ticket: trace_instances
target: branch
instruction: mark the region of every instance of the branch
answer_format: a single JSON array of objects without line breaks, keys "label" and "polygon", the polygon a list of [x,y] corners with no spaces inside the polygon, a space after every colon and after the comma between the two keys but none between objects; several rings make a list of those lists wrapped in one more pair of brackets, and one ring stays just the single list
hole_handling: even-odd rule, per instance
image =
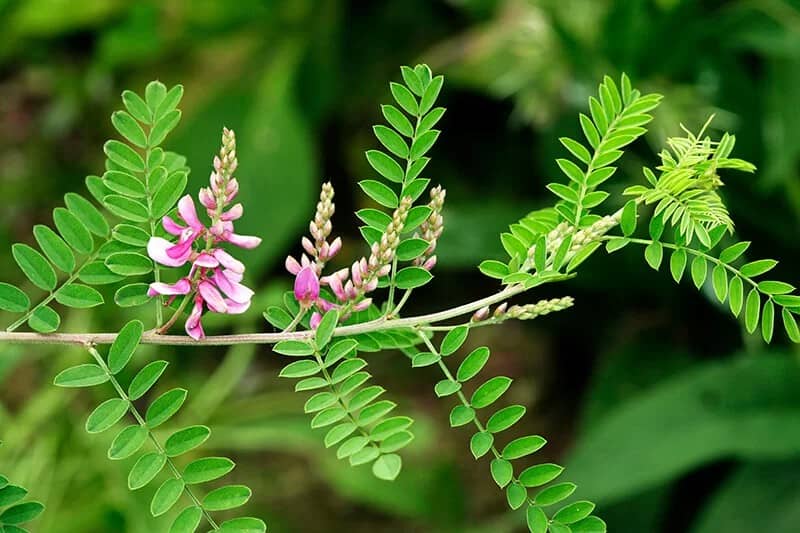
[{"label": "branch", "polygon": [[[453,308],[429,314],[404,318],[388,319],[383,317],[359,324],[340,326],[334,332],[334,336],[346,336],[405,327],[410,327],[441,322],[471,313],[486,306],[502,302],[527,290],[522,285],[511,285],[496,294]],[[141,339],[141,344],[172,345],[187,345],[226,346],[238,344],[273,344],[285,340],[300,340],[313,338],[314,332],[310,331],[271,333],[258,333],[210,336],[198,341],[183,335],[162,335],[151,331],[144,334]],[[117,333],[42,334],[19,332],[0,332],[0,343],[29,344],[50,344],[97,345],[114,343]]]}]

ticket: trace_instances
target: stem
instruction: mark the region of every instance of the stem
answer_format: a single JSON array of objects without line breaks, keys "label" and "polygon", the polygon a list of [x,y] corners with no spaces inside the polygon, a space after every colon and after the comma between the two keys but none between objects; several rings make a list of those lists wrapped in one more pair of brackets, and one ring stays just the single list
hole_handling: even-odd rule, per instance
[{"label": "stem", "polygon": [[[156,229],[156,221],[153,216],[152,207],[152,196],[150,188],[149,179],[150,168],[149,167],[149,157],[152,149],[148,146],[145,150],[144,161],[144,180],[146,199],[146,205],[148,213],[148,221],[150,228],[150,236],[155,235]],[[156,303],[156,328],[160,328],[163,323],[163,312],[162,308],[163,298],[159,294],[155,299]],[[160,265],[153,259],[153,266],[154,280],[156,283],[160,282]],[[164,331],[169,330],[168,326]]]},{"label": "stem", "polygon": [[[415,327],[420,325],[441,322],[472,313],[480,308],[502,302],[527,290],[523,285],[509,285],[499,292],[487,297],[449,309],[429,314],[397,319],[387,319],[383,317],[367,322],[339,327],[335,329],[334,336],[345,336],[404,327]],[[279,333],[258,333],[210,336],[198,341],[183,335],[160,335],[154,332],[146,332],[141,339],[141,344],[208,346],[223,346],[239,344],[272,344],[285,340],[302,340],[314,338],[314,331]],[[47,334],[10,332],[0,332],[0,343],[7,342],[23,344],[71,344],[75,345],[96,344],[112,344],[116,337],[116,333]]]},{"label": "stem", "polygon": [[[158,453],[166,457],[166,461],[175,478],[183,480],[182,475],[172,460],[167,456],[163,447],[153,433],[148,427],[144,419],[108,367],[105,361],[101,355],[93,345],[87,343],[86,347],[97,363],[103,370],[116,390],[119,397],[128,403],[130,412],[140,426],[147,429],[149,438],[154,445]],[[184,483],[184,490],[196,506],[201,509],[204,516],[214,530],[219,530],[219,527],[204,507],[188,485]]]},{"label": "stem", "polygon": [[171,318],[162,326],[156,329],[156,334],[163,334],[167,332],[175,323],[181,315],[185,309],[190,300],[194,293],[190,293],[185,296],[183,300]]},{"label": "stem", "polygon": [[54,299],[56,294],[60,288],[71,283],[77,279],[82,269],[88,264],[92,262],[97,258],[100,249],[102,245],[99,245],[96,251],[90,254],[80,266],[76,267],[74,272],[60,285],[55,290],[51,291],[49,295],[40,302],[7,328],[6,332],[12,332],[23,324],[40,308],[46,305]]},{"label": "stem", "polygon": [[286,333],[293,332],[308,310],[309,309],[301,307],[297,314],[289,325],[284,329],[282,333]]},{"label": "stem", "polygon": [[408,300],[411,294],[413,289],[407,289],[400,300],[395,308],[391,312],[390,317],[397,317],[401,310]]}]

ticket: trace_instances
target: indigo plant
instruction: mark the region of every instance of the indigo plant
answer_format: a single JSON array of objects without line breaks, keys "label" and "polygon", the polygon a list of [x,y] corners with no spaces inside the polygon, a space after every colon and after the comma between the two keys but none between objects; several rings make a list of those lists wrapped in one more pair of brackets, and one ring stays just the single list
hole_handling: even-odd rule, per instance
[{"label": "indigo plant", "polygon": [[[206,425],[176,426],[170,422],[188,398],[186,389],[162,390],[158,383],[168,366],[166,359],[141,364],[135,356],[139,344],[206,346],[267,343],[287,361],[280,374],[307,398],[305,409],[327,448],[335,448],[336,457],[389,483],[402,473],[403,449],[414,440],[414,422],[368,372],[370,352],[391,351],[404,355],[412,367],[436,367],[441,374],[431,391],[450,407],[450,426],[470,428],[469,449],[477,460],[486,460],[490,477],[504,493],[511,510],[522,510],[531,533],[590,533],[606,531],[606,525],[558,464],[536,461],[535,456],[548,442],[540,435],[519,435],[512,430],[527,412],[524,404],[499,405],[514,379],[484,371],[492,351],[485,345],[466,353],[461,349],[472,329],[514,320],[530,320],[574,306],[572,296],[538,299],[533,289],[573,278],[591,255],[639,245],[648,266],[669,272],[677,283],[687,276],[698,289],[707,285],[752,334],[758,329],[767,343],[773,338],[777,319],[791,340],[800,343],[800,299],[792,285],[765,277],[778,261],[747,257],[749,243],[732,240],[734,225],[719,190],[729,171],[755,172],[754,165],[732,156],[736,138],[726,133],[714,141],[704,129],[668,140],[656,167],[643,167],[639,183],[614,196],[604,188],[615,176],[625,148],[644,134],[662,96],[638,92],[624,74],[618,82],[606,76],[579,122],[583,139],[560,138],[566,156],[556,161],[564,177],[548,185],[555,205],[531,212],[499,236],[507,257],[483,260],[479,271],[498,282],[498,291],[483,298],[421,315],[403,314],[406,303],[434,279],[437,242],[447,238],[446,191],[425,173],[440,132],[436,127],[446,110],[435,105],[444,81],[425,65],[401,68],[401,81],[389,84],[393,102],[380,107],[386,123],[373,126],[377,146],[365,153],[374,175],[358,184],[375,206],[357,211],[365,251],[345,250],[352,263],[340,262],[345,246],[333,226],[348,217],[336,213],[334,186],[324,183],[299,256],[287,256],[284,266],[293,289],[283,296],[283,305],[264,309],[264,332],[207,335],[202,320],[208,314],[240,314],[249,308],[255,294],[246,278],[247,251],[268,237],[236,234],[235,222],[270,199],[239,196],[238,157],[235,132],[223,127],[220,153],[213,158],[208,188],[186,192],[188,170],[186,158],[161,147],[181,118],[182,87],[150,82],[142,96],[127,90],[122,95],[124,108],[110,117],[122,140],[107,141],[105,173],[85,179],[90,197],[71,192],[53,213],[53,224],[33,227],[36,245],[14,244],[12,254],[30,285],[0,284],[0,309],[17,316],[0,338],[4,342],[83,346],[87,362],[65,369],[53,379],[58,387],[103,387],[108,396],[86,419],[87,433],[116,432],[106,455],[112,461],[130,459],[128,489],[149,490],[152,516],[170,515],[170,532],[215,531],[266,531],[263,520],[230,513],[248,502],[252,492],[247,486],[219,481],[235,468],[231,459],[204,455],[201,448],[212,432]],[[113,301],[119,307],[151,306],[150,322],[131,320],[115,333],[57,333],[64,310],[105,305],[105,286],[114,286]],[[0,476],[0,509],[0,531],[15,532],[43,509],[39,503],[17,503],[26,493]]]}]

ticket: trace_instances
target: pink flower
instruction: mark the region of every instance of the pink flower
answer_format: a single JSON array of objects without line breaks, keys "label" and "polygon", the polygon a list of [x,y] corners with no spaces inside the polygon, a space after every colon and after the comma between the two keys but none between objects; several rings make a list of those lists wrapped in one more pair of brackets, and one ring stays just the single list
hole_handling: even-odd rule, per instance
[{"label": "pink flower", "polygon": [[235,154],[235,138],[232,131],[225,129],[223,133],[223,146],[218,157],[214,161],[215,171],[211,173],[210,186],[199,191],[198,198],[212,222],[207,226],[199,219],[194,201],[189,194],[180,199],[177,206],[178,221],[168,216],[163,217],[162,224],[166,232],[178,238],[176,243],[160,237],[151,237],[147,245],[148,255],[159,264],[176,268],[191,262],[190,273],[173,284],[157,282],[150,285],[147,293],[151,297],[161,295],[169,297],[168,303],[179,295],[191,295],[194,304],[185,324],[186,333],[196,340],[205,336],[201,323],[202,315],[206,309],[213,312],[231,314],[243,313],[250,307],[253,291],[241,283],[246,266],[220,247],[223,242],[244,248],[255,248],[262,241],[258,237],[235,234],[233,222],[243,216],[243,205],[238,203],[229,207],[231,200],[238,194],[239,184],[231,175],[237,166]]},{"label": "pink flower", "polygon": [[308,308],[318,299],[320,290],[320,284],[316,273],[311,266],[305,266],[296,275],[294,286],[294,294],[296,299],[303,307]]}]

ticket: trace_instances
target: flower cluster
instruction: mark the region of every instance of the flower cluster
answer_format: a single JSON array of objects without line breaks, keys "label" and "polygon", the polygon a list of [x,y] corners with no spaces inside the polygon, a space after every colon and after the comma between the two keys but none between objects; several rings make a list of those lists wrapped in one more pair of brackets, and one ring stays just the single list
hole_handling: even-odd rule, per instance
[{"label": "flower cluster", "polygon": [[420,226],[420,231],[418,236],[428,242],[429,246],[421,256],[414,260],[414,265],[424,268],[430,272],[436,264],[438,258],[434,254],[438,240],[442,235],[444,227],[444,222],[442,214],[446,192],[441,186],[437,186],[431,189],[430,194],[431,200],[429,204],[431,211],[430,216]]},{"label": "flower cluster", "polygon": [[[193,306],[185,325],[186,333],[196,340],[204,337],[201,318],[205,309],[218,313],[241,314],[249,308],[253,291],[241,284],[245,266],[219,246],[223,243],[229,243],[242,248],[254,248],[260,244],[261,238],[236,234],[232,223],[243,215],[242,203],[230,204],[238,193],[238,183],[233,174],[238,164],[235,148],[234,131],[224,128],[220,155],[214,158],[214,169],[210,177],[210,186],[199,191],[198,197],[211,222],[209,226],[205,226],[199,219],[194,201],[190,195],[183,196],[178,203],[178,215],[182,224],[167,216],[162,218],[162,225],[168,233],[177,237],[177,242],[158,237],[151,237],[147,247],[149,256],[159,264],[172,267],[180,267],[189,262],[191,266],[189,273],[173,284],[157,282],[151,284],[148,292],[150,296],[164,295],[170,297],[167,304],[179,295],[186,295],[185,303],[193,301]],[[171,326],[172,320],[165,327]]]},{"label": "flower cluster", "polygon": [[[289,255],[285,263],[286,269],[295,276],[294,295],[304,311],[312,309],[311,325],[314,329],[321,319],[323,313],[332,309],[339,309],[343,320],[353,312],[367,309],[373,300],[365,295],[377,289],[379,279],[389,274],[400,242],[400,236],[413,201],[410,197],[402,198],[380,240],[372,245],[370,256],[361,258],[353,263],[350,268],[345,268],[323,277],[324,264],[340,251],[343,242],[337,237],[331,244],[327,241],[332,228],[331,217],[335,209],[333,202],[333,189],[330,183],[324,183],[315,216],[310,225],[310,232],[315,241],[304,237],[302,243],[305,253],[301,254],[300,261]],[[327,286],[333,294],[333,302],[320,295],[321,286]]]}]

